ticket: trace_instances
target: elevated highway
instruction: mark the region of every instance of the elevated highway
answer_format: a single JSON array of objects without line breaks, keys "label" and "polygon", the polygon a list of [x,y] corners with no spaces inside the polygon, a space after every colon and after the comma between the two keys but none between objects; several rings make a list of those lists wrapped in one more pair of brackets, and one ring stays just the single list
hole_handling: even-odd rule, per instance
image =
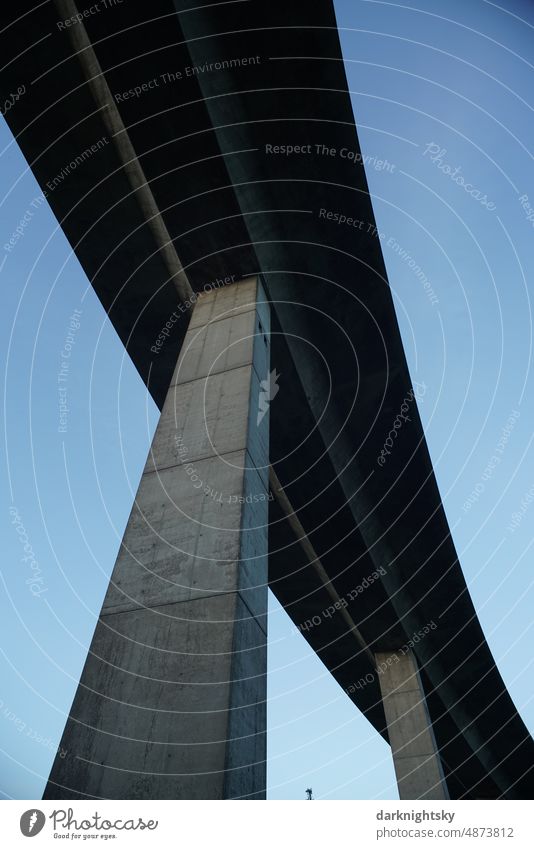
[{"label": "elevated highway", "polygon": [[[196,302],[195,293],[210,293],[259,276],[270,308],[270,367],[280,374],[280,392],[270,405],[270,462],[317,561],[312,562],[278,496],[269,502],[268,584],[310,645],[379,734],[389,739],[391,728],[376,667],[409,644],[450,798],[531,798],[533,789],[534,744],[508,693],[484,637],[464,579],[436,483],[416,403],[424,387],[412,387],[381,252],[345,76],[333,6],[330,1],[188,3],[161,0],[139,5],[123,0],[68,23],[72,3],[19,4],[2,9],[0,96],[4,99],[23,84],[25,92],[5,116],[52,209],[152,397],[162,409]],[[46,794],[60,798],[85,792],[54,772]],[[382,452],[393,429],[397,431],[391,453]],[[139,796],[153,792],[136,784]]]}]

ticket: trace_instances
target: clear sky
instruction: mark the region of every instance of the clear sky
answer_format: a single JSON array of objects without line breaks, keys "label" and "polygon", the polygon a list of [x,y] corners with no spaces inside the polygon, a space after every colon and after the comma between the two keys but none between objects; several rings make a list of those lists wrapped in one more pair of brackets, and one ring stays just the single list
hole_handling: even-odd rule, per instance
[{"label": "clear sky", "polygon": [[[531,372],[534,209],[533,120],[534,3],[511,0],[503,7],[480,0],[396,4],[371,0],[336,0],[345,64],[378,226],[412,377],[428,386],[420,410],[449,522],[481,624],[510,692],[530,730],[534,731],[534,662],[528,650],[533,641],[534,383]],[[3,535],[0,654],[0,793],[7,798],[40,798],[61,735],[157,421],[157,412],[56,223],[4,122],[0,118],[0,285],[0,354],[4,368],[1,520]],[[269,797],[302,799],[311,785],[317,798],[396,798],[390,751],[332,679],[271,596],[269,648]],[[2,247],[26,214],[24,233],[9,253]],[[30,545],[40,569],[32,575],[18,537]],[[58,433],[61,399],[66,400],[65,433]],[[65,380],[57,384],[62,362],[68,361]],[[426,277],[415,274],[414,261]]]}]

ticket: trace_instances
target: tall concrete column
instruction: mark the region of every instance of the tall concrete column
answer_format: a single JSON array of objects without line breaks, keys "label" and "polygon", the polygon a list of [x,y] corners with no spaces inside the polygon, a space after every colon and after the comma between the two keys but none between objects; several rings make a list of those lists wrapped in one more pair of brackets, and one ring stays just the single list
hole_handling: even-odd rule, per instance
[{"label": "tall concrete column", "polygon": [[415,658],[412,651],[405,653],[385,653],[379,652],[375,655],[388,731],[393,757],[400,799],[409,800],[421,799],[434,800],[445,800],[449,798],[442,767],[427,709],[425,696]]},{"label": "tall concrete column", "polygon": [[68,754],[55,760],[44,798],[153,798],[176,799],[265,798],[266,660],[269,391],[265,389],[269,373],[269,309],[258,279],[249,279],[199,296],[158,425],[60,747]]}]

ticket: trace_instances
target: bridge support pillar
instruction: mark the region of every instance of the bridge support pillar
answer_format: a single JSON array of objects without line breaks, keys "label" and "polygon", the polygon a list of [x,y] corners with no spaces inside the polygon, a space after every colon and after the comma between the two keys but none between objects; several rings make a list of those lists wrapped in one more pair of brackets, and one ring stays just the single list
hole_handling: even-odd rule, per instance
[{"label": "bridge support pillar", "polygon": [[427,709],[425,696],[415,658],[412,651],[406,653],[380,652],[375,655],[393,759],[400,799],[409,800],[421,799],[434,800],[445,800],[449,798],[442,767]]},{"label": "bridge support pillar", "polygon": [[264,798],[266,743],[266,658],[269,392],[265,389],[269,374],[269,309],[258,280],[251,278],[199,296],[154,438],[61,743],[66,756],[55,760],[44,798],[150,798],[177,799]]}]

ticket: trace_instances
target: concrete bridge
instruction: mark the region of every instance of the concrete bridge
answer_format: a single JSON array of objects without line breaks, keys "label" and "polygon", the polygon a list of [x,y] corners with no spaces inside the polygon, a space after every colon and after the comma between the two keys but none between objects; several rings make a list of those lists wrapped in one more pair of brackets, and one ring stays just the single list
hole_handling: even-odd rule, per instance
[{"label": "concrete bridge", "polygon": [[54,764],[44,798],[264,798],[265,786],[267,589],[268,585],[327,668],[392,749],[401,799],[530,798],[533,790],[534,745],[502,681],[473,608],[441,502],[417,409],[417,396],[425,391],[410,380],[379,243],[343,67],[331,0],[209,3],[160,0],[139,4],[107,0],[82,8],[67,0],[37,5],[23,2],[2,10],[0,95],[26,88],[5,117],[119,336],[162,413],[61,744],[76,756]]}]

